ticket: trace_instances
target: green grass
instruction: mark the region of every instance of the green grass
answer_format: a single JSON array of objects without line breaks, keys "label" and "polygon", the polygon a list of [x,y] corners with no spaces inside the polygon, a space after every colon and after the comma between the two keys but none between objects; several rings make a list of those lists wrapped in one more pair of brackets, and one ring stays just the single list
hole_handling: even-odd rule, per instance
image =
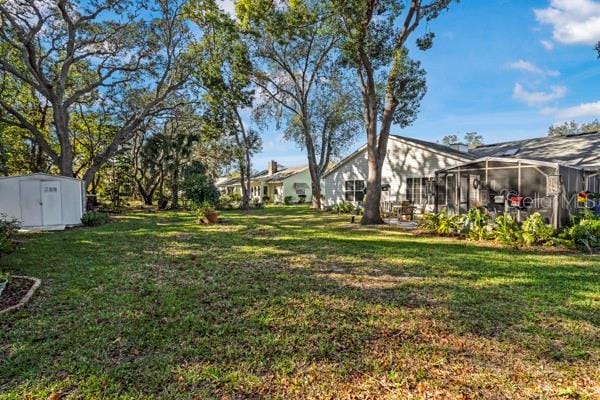
[{"label": "green grass", "polygon": [[348,216],[312,212],[305,207],[274,207],[247,213],[225,213],[226,224],[200,227],[190,213],[129,213],[102,227],[30,235],[18,251],[0,260],[0,270],[42,278],[42,287],[25,309],[0,317],[0,399],[42,398],[60,394],[70,398],[171,398],[175,399],[320,398],[600,398],[600,258],[591,256],[515,250],[457,240],[414,236],[391,227],[375,228],[350,225]]}]

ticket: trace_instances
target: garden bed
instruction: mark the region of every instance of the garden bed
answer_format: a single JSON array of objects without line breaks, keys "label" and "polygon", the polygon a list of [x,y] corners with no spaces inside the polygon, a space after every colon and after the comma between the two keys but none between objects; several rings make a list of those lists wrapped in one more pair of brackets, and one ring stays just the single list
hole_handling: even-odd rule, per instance
[{"label": "garden bed", "polygon": [[38,279],[34,278],[18,276],[13,276],[11,280],[7,285],[0,295],[0,314],[21,307],[28,302],[31,297],[40,284],[41,283]]}]

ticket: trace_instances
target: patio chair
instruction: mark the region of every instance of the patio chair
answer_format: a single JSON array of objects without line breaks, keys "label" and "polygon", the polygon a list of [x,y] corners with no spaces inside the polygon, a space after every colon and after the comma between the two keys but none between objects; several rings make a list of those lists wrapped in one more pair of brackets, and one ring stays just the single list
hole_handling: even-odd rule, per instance
[{"label": "patio chair", "polygon": [[412,202],[408,201],[402,201],[402,202],[398,210],[398,220],[403,220],[401,219],[405,216],[409,218],[408,219],[412,221],[414,219],[414,215],[415,211],[416,208]]}]

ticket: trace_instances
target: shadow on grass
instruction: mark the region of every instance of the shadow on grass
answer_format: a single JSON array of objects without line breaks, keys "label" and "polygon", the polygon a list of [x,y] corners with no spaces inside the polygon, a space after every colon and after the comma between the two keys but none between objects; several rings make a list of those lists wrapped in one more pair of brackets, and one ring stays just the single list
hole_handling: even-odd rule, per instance
[{"label": "shadow on grass", "polygon": [[[598,302],[600,264],[576,255],[548,255],[497,248],[478,247],[465,242],[413,237],[402,232],[349,228],[345,217],[316,213],[297,207],[226,213],[227,225],[196,226],[192,214],[170,213],[124,215],[108,226],[39,236],[1,263],[11,271],[40,276],[46,283],[31,306],[7,318],[0,333],[0,390],[10,390],[77,387],[79,395],[120,394],[214,396],[236,392],[240,397],[278,392],[277,379],[308,375],[307,368],[315,366],[324,371],[323,380],[330,379],[334,394],[336,382],[349,382],[362,374],[395,371],[392,361],[417,365],[403,369],[409,389],[415,387],[425,370],[432,381],[443,366],[429,364],[437,357],[454,358],[466,364],[475,363],[483,374],[508,376],[512,373],[510,361],[498,372],[499,352],[512,352],[535,363],[543,361],[560,370],[564,365],[577,367],[589,374],[598,362],[600,316]],[[466,378],[463,383],[477,388],[477,383]],[[472,346],[470,353],[463,350],[465,340]]]}]

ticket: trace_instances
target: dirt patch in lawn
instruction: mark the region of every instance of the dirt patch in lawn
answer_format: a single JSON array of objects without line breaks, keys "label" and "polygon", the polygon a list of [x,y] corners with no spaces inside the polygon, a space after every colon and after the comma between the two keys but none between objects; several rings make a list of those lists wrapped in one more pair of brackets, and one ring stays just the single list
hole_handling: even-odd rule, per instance
[{"label": "dirt patch in lawn", "polygon": [[34,282],[28,279],[24,278],[13,277],[4,290],[0,296],[0,312],[10,307],[17,305],[26,295],[33,286]]},{"label": "dirt patch in lawn", "polygon": [[0,296],[0,314],[3,314],[12,310],[17,309],[25,305],[31,298],[41,284],[41,279],[25,276],[13,276],[9,284],[8,283]]}]

